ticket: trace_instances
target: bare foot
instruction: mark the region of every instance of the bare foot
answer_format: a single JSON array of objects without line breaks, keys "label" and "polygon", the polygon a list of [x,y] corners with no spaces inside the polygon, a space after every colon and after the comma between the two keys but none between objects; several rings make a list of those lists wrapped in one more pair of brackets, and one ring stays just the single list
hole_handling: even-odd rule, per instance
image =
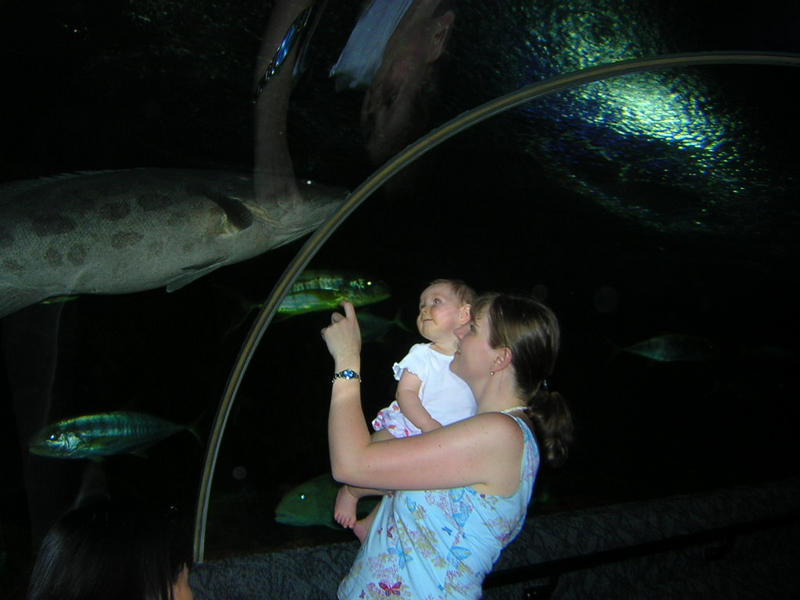
[{"label": "bare foot", "polygon": [[360,541],[363,544],[368,534],[375,517],[376,510],[372,510],[365,518],[358,520],[352,528],[354,533]]},{"label": "bare foot", "polygon": [[342,527],[349,528],[353,528],[357,523],[356,513],[358,498],[351,493],[347,485],[342,485],[337,493],[334,511],[334,518]]}]

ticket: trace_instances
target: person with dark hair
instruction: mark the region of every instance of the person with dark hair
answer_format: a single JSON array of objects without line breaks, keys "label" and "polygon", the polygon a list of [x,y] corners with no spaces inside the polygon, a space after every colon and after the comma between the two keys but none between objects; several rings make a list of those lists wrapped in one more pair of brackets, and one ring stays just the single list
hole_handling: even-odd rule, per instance
[{"label": "person with dark hair", "polygon": [[574,433],[570,410],[561,394],[549,390],[546,379],[552,375],[561,339],[557,319],[550,309],[534,298],[500,294],[482,295],[473,306],[471,321],[455,331],[459,341],[450,369],[470,386],[478,405],[477,415],[421,435],[385,440],[371,439],[362,408],[359,382],[361,339],[354,307],[343,302],[344,314],[332,313],[332,324],[321,331],[335,364],[328,427],[332,474],[337,481],[358,487],[387,490],[351,570],[339,586],[339,598],[479,598],[483,581],[504,548],[517,536],[525,520],[540,461],[559,466],[565,459]]},{"label": "person with dark hair", "polygon": [[177,529],[177,524],[166,516],[131,505],[101,501],[70,510],[57,520],[43,539],[32,573],[27,600],[192,600],[193,595],[188,583],[189,566],[192,562],[190,545]]}]

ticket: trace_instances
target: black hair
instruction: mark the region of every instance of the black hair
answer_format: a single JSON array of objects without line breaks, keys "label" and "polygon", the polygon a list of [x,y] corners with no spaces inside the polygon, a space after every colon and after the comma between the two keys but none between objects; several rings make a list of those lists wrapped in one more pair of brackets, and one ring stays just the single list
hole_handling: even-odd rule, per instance
[{"label": "black hair", "polygon": [[171,518],[167,511],[158,511],[128,503],[117,504],[103,500],[67,511],[50,529],[42,542],[33,570],[27,596],[31,600],[173,600],[173,586],[183,569],[191,565],[191,547],[188,539],[181,534],[175,518]]}]

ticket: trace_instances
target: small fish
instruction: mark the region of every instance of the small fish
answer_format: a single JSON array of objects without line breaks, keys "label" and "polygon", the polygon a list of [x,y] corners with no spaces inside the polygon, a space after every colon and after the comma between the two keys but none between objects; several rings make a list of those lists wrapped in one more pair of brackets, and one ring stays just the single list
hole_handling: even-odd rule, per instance
[{"label": "small fish", "polygon": [[380,340],[386,335],[391,328],[395,326],[407,332],[412,331],[402,322],[399,310],[393,319],[389,319],[366,311],[361,311],[357,314],[363,342],[370,342]]},{"label": "small fish", "polygon": [[70,459],[97,459],[101,457],[136,451],[168,437],[180,431],[187,430],[198,437],[191,427],[177,424],[165,419],[143,413],[123,411],[115,411],[68,418],[46,426],[33,436],[29,445],[30,452],[41,456]]},{"label": "small fish", "polygon": [[[277,523],[296,526],[307,526],[320,525],[335,529],[341,529],[340,525],[334,520],[334,506],[340,484],[334,481],[330,474],[326,473],[315,477],[304,482],[289,490],[281,499],[275,509],[275,519]],[[362,499],[358,504],[358,513],[360,519],[364,516],[377,504],[378,500],[370,497]]]},{"label": "small fish", "polygon": [[620,350],[659,362],[697,362],[718,359],[718,351],[714,344],[707,338],[683,334],[666,334],[656,336],[623,348]]},{"label": "small fish", "polygon": [[352,276],[316,270],[307,270],[300,275],[281,304],[278,308],[278,313],[286,317],[307,313],[338,308],[343,300],[351,301],[355,306],[362,306],[378,302],[390,297],[390,292],[388,287],[385,283],[360,276]]}]

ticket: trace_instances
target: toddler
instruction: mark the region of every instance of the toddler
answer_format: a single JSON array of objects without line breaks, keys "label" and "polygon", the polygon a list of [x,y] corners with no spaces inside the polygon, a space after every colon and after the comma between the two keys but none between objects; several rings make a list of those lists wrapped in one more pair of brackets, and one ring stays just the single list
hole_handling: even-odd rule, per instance
[{"label": "toddler", "polygon": [[[387,407],[380,410],[372,423],[374,440],[417,435],[472,416],[476,413],[476,405],[472,392],[466,383],[450,371],[449,366],[457,347],[458,340],[454,330],[470,321],[470,308],[475,295],[471,288],[459,280],[436,279],[421,292],[417,325],[420,334],[430,342],[415,344],[401,361],[393,365],[394,376],[398,382],[395,400]],[[356,512],[358,498],[380,492],[343,485],[338,492],[334,512],[336,519],[342,526],[352,528],[362,542],[369,528],[372,514],[361,521],[357,521]]]}]

